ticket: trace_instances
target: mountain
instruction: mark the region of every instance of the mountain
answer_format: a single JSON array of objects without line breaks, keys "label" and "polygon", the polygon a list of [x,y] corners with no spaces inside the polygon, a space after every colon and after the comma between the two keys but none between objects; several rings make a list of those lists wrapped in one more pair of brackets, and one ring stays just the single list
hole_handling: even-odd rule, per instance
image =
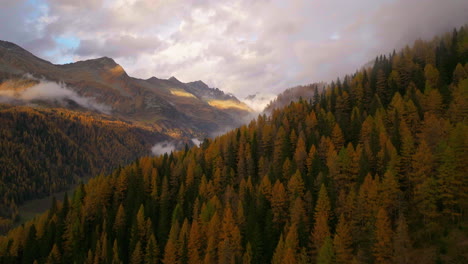
[{"label": "mountain", "polygon": [[308,100],[312,99],[317,100],[320,94],[327,85],[324,83],[313,83],[315,84],[304,85],[293,87],[287,89],[281,93],[275,98],[269,102],[267,106],[263,109],[267,113],[271,113],[275,109],[279,109],[284,107],[294,101],[298,101],[299,99]]},{"label": "mountain", "polygon": [[43,197],[63,190],[67,190],[70,186],[100,173],[109,173],[117,167],[126,165],[140,157],[151,154],[151,148],[156,142],[172,140],[169,136],[161,133],[155,132],[151,128],[139,126],[117,120],[104,115],[89,113],[83,113],[61,109],[35,108],[31,107],[0,105],[0,161],[0,232],[7,230],[13,223],[18,213],[17,205],[30,200]]},{"label": "mountain", "polygon": [[268,115],[261,115],[250,123],[214,139],[208,139],[198,146],[168,155],[143,158],[106,176],[101,175],[80,186],[70,198],[66,197],[63,202],[54,201],[48,212],[0,237],[0,262],[9,263],[166,263],[467,263],[468,219],[467,137],[468,131],[468,28],[461,29],[396,53],[377,57],[373,67],[359,71],[327,86],[316,100],[298,100]]},{"label": "mountain", "polygon": [[[150,125],[154,125],[157,130],[175,137],[199,137],[227,127],[235,127],[242,124],[252,110],[232,95],[228,95],[218,89],[209,88],[206,84],[201,81],[186,83],[181,82],[173,77],[167,80],[154,77],[145,80],[131,77],[113,59],[106,57],[61,65],[56,65],[35,56],[29,52],[10,42],[0,41],[0,82],[16,83],[31,79],[30,87],[44,81],[59,83],[79,96],[85,98],[91,98],[98,104],[111,110],[106,113],[123,120]],[[11,89],[11,84],[0,90]]]}]

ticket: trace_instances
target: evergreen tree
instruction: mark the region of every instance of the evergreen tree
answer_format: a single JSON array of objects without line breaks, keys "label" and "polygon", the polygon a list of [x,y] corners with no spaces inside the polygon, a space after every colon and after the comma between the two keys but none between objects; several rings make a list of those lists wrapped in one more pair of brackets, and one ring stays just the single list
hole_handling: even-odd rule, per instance
[{"label": "evergreen tree", "polygon": [[377,214],[375,228],[375,242],[373,248],[374,256],[377,263],[392,263],[393,258],[392,245],[392,239],[393,235],[390,221],[384,208],[380,208]]}]

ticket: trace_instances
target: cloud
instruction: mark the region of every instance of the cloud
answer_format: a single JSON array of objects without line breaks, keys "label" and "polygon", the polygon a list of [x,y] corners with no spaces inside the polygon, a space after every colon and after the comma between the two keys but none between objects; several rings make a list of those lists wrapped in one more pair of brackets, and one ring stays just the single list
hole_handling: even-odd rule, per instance
[{"label": "cloud", "polygon": [[[174,76],[185,81],[201,79],[212,87],[216,87],[242,98],[255,92],[275,94],[289,87],[316,82],[327,81],[354,71],[380,54],[390,52],[412,42],[418,38],[428,39],[436,35],[467,23],[468,4],[467,0],[367,0],[349,1],[327,0],[294,0],[288,1],[266,0],[251,1],[247,0],[219,1],[180,0],[164,1],[142,0],[118,0],[114,1],[98,0],[75,1],[69,0],[42,0],[32,1],[20,0],[3,6],[0,10],[0,35],[27,48],[53,62],[62,62],[64,57],[76,60],[88,59],[93,57],[112,56],[131,75],[142,78],[157,76],[163,78]],[[79,39],[78,47],[71,47],[56,41],[61,38]]]},{"label": "cloud", "polygon": [[201,141],[200,140],[196,138],[193,138],[191,139],[194,145],[198,146],[203,142]]},{"label": "cloud", "polygon": [[151,148],[152,153],[155,155],[162,155],[166,153],[168,153],[168,154],[173,151],[176,150],[176,145],[172,142],[168,141],[164,141],[156,144]]},{"label": "cloud", "polygon": [[256,112],[258,113],[262,112],[265,108],[272,100],[276,98],[276,95],[272,94],[269,94],[257,93],[253,95],[251,95],[243,99],[244,104],[245,103]]},{"label": "cloud", "polygon": [[158,49],[163,43],[156,37],[136,37],[128,35],[119,36],[101,40],[94,38],[81,40],[79,47],[75,51],[76,55],[85,57],[89,56],[100,57],[104,56],[117,58],[138,56],[138,54],[152,52]]},{"label": "cloud", "polygon": [[[111,113],[111,107],[96,102],[93,98],[89,98],[81,96],[66,86],[65,84],[61,83],[60,84],[43,80],[39,80],[39,83],[25,89],[10,89],[7,87],[0,90],[0,100],[3,102],[13,102],[17,101],[32,102],[37,100],[54,101],[64,105],[69,103],[65,100],[70,100],[85,108],[107,114]],[[24,77],[30,76],[29,74]]]}]

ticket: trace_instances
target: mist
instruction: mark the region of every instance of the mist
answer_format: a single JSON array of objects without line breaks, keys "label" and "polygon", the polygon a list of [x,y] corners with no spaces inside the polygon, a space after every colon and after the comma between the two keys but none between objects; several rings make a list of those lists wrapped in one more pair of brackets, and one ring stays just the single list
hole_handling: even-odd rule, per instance
[{"label": "mist", "polygon": [[192,138],[191,141],[192,141],[194,145],[199,146],[201,146],[199,145],[203,142],[201,141],[200,140],[196,138]]},{"label": "mist", "polygon": [[168,141],[164,141],[156,144],[151,148],[152,153],[155,155],[162,155],[166,153],[170,154],[169,153],[176,150],[176,145],[172,142]]},{"label": "mist", "polygon": [[[50,101],[54,101],[66,106],[68,104],[65,100],[70,100],[82,107],[91,110],[106,114],[111,114],[112,107],[96,102],[94,98],[83,97],[73,90],[68,87],[63,83],[57,83],[44,80],[38,80],[39,83],[25,89],[8,89],[8,88],[0,90],[0,102],[7,103],[14,103],[20,101],[31,103],[37,100]],[[26,78],[31,79],[29,75],[25,75]]]},{"label": "mist", "polygon": [[276,95],[272,94],[257,93],[255,94],[247,97],[242,101],[246,104],[257,113],[261,113],[266,107],[270,102],[276,98]]}]

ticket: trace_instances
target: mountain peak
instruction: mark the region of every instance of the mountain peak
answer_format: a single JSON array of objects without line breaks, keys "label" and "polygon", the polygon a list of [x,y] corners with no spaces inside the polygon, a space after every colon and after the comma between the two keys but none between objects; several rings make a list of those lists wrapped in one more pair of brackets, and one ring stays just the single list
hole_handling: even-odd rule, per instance
[{"label": "mountain peak", "polygon": [[95,61],[101,63],[102,65],[111,66],[117,66],[118,64],[111,58],[105,56],[103,57],[102,57],[90,60],[91,61]]},{"label": "mountain peak", "polygon": [[18,48],[22,49],[21,47],[11,42],[0,40],[0,47],[6,48],[9,49],[20,49]]},{"label": "mountain peak", "polygon": [[125,70],[111,58],[107,57],[101,57],[99,58],[91,59],[63,65],[65,67],[73,68],[77,68],[92,69],[98,71],[109,72],[115,76],[126,75]]},{"label": "mountain peak", "polygon": [[181,83],[181,81],[180,81],[176,78],[173,76],[172,76],[167,80],[169,81],[179,83]]},{"label": "mountain peak", "polygon": [[15,56],[26,57],[33,60],[37,62],[50,64],[50,62],[35,56],[35,55],[30,52],[29,51],[14,43],[7,41],[0,40],[0,53],[4,53],[9,54]]},{"label": "mountain peak", "polygon": [[192,87],[194,87],[198,89],[207,90],[211,90],[211,89],[207,84],[200,80],[196,81],[188,83],[186,84]]}]

